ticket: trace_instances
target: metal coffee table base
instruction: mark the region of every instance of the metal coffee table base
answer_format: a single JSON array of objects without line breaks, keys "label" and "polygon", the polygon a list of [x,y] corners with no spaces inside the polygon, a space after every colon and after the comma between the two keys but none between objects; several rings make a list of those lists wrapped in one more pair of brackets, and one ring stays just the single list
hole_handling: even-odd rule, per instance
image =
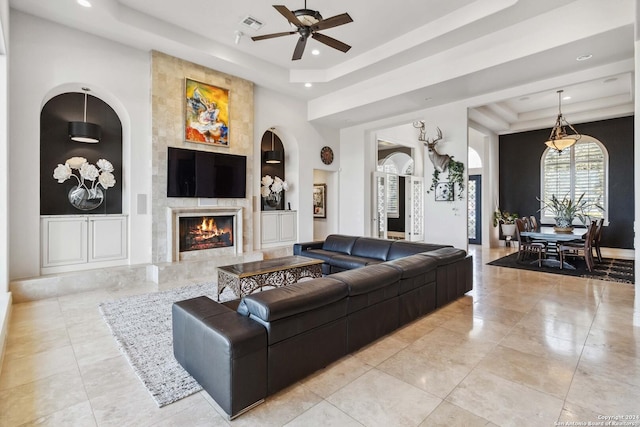
[{"label": "metal coffee table base", "polygon": [[224,288],[229,287],[238,298],[252,293],[257,290],[261,290],[265,287],[269,286],[274,287],[280,287],[293,284],[304,278],[316,278],[322,276],[321,265],[321,263],[296,267],[285,268],[281,270],[253,274],[241,277],[239,275],[227,272],[221,268],[218,269],[218,300]]}]

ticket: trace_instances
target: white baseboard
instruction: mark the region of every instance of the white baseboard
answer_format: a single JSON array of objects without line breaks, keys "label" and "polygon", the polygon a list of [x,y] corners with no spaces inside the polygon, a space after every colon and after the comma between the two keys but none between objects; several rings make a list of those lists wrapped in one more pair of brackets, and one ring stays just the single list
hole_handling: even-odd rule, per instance
[{"label": "white baseboard", "polygon": [[6,345],[5,345],[8,333],[8,327],[11,310],[12,297],[10,291],[0,295],[0,373],[1,373]]}]

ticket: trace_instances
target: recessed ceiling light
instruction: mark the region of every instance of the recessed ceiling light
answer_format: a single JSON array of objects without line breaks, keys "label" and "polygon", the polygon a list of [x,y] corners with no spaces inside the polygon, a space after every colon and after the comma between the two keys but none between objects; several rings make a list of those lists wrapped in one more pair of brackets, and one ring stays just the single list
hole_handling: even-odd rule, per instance
[{"label": "recessed ceiling light", "polygon": [[593,55],[591,54],[584,54],[579,56],[575,59],[578,61],[584,61],[592,58]]},{"label": "recessed ceiling light", "polygon": [[91,3],[87,0],[77,0],[77,3],[81,6],[88,8],[92,7]]},{"label": "recessed ceiling light", "polygon": [[308,88],[312,87],[312,83],[307,82],[304,86],[307,88]]},{"label": "recessed ceiling light", "polygon": [[315,49],[311,51],[312,55],[316,55],[316,56],[320,54],[320,51],[317,49]]},{"label": "recessed ceiling light", "polygon": [[611,83],[616,81],[619,79],[616,77],[610,77],[612,78],[608,78],[603,81],[603,83]]}]

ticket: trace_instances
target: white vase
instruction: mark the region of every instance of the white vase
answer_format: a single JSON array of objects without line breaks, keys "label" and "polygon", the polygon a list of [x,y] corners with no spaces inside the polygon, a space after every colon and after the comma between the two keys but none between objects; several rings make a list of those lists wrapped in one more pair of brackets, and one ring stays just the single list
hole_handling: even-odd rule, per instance
[{"label": "white vase", "polygon": [[516,225],[514,224],[501,224],[501,228],[502,232],[505,237],[508,236],[512,237],[515,235],[515,231]]}]

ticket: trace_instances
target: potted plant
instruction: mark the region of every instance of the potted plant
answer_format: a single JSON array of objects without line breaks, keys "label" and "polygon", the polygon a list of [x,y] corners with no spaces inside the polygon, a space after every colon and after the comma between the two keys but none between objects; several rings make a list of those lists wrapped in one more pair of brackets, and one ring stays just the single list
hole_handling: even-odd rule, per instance
[{"label": "potted plant", "polygon": [[498,209],[494,212],[493,219],[493,226],[496,227],[500,224],[503,235],[511,237],[515,234],[515,220],[519,217],[517,213],[512,213]]},{"label": "potted plant", "polygon": [[558,232],[571,232],[573,229],[573,219],[578,218],[585,226],[589,220],[588,211],[592,210],[592,208],[596,208],[600,210],[604,210],[598,203],[590,203],[584,199],[585,192],[574,201],[566,194],[561,200],[552,194],[550,201],[537,200],[542,203],[542,207],[539,211],[545,210],[547,214],[554,217],[555,223],[554,229]]}]

